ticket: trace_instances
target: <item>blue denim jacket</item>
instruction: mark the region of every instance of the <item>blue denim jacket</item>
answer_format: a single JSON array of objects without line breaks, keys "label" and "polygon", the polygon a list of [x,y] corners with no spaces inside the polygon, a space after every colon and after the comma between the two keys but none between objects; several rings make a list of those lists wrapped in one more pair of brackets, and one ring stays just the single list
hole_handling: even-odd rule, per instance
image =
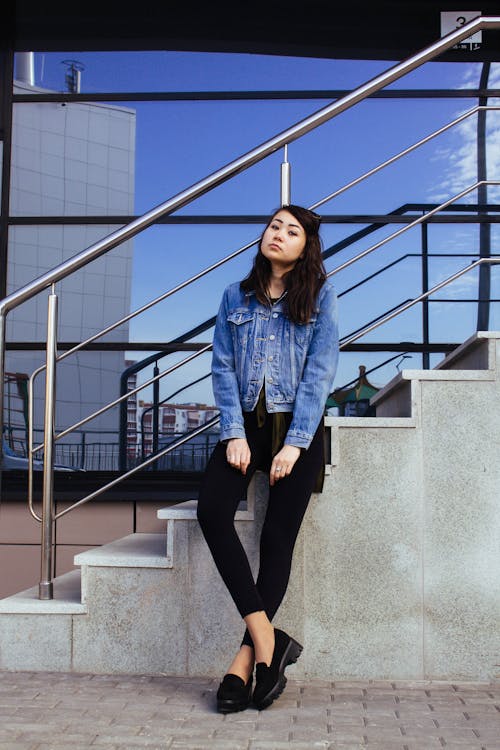
[{"label": "blue denim jacket", "polygon": [[213,341],[212,378],[215,401],[220,412],[221,440],[245,437],[243,413],[252,411],[256,406],[261,389],[265,383],[267,413],[280,412],[294,412],[284,443],[307,449],[324,413],[327,397],[331,393],[338,360],[338,332],[336,294],[328,280],[323,285],[318,296],[315,313],[308,324],[295,324],[285,314],[282,300],[270,307],[261,304],[253,292],[243,293],[237,281],[225,289],[217,317]]}]

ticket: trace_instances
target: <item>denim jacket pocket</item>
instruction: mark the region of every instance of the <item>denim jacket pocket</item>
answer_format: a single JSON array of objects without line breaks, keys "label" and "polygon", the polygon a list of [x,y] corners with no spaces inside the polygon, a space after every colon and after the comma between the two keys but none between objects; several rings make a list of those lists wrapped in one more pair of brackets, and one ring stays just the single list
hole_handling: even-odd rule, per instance
[{"label": "denim jacket pocket", "polygon": [[227,316],[227,320],[232,323],[239,325],[246,323],[252,320],[256,313],[245,308],[242,309],[236,309],[228,312]]},{"label": "denim jacket pocket", "polygon": [[231,310],[227,314],[227,320],[230,325],[231,335],[233,340],[233,344],[235,360],[235,368],[238,375],[240,384],[244,383],[244,373],[246,356],[249,340],[254,334],[254,324],[255,312],[247,309],[247,308]]},{"label": "denim jacket pocket", "polygon": [[317,318],[317,314],[313,314],[309,322],[302,324],[293,323],[293,333],[294,343],[301,349],[307,348],[311,340]]}]

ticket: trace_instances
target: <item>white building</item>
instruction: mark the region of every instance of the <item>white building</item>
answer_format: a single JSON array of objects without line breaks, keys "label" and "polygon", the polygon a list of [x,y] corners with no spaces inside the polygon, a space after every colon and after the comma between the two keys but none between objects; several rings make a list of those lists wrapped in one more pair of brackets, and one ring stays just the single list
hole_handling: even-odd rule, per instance
[{"label": "white building", "polygon": [[[43,222],[11,227],[9,236],[8,293],[13,292],[117,229],[116,225],[66,225],[45,223],[50,216],[132,215],[134,211],[135,134],[136,119],[134,110],[126,107],[97,103],[34,103],[18,103],[14,106],[10,210],[12,217],[43,217]],[[133,244],[130,240],[56,285],[59,301],[59,320],[58,341],[79,343],[130,312],[130,297]],[[58,430],[68,427],[119,395],[119,378],[125,367],[125,352],[76,352],[58,365],[56,426]],[[45,341],[48,291],[24,304],[8,315],[7,341]],[[116,408],[85,424],[80,431],[68,437],[68,442],[77,443],[85,438],[87,446],[94,441],[117,443],[118,412]],[[44,353],[39,351],[7,353],[7,371],[29,374],[43,362]],[[35,429],[42,426],[41,402],[38,398],[44,380],[43,375],[36,380]],[[126,323],[107,335],[105,341],[128,342],[128,327]],[[14,90],[17,94],[46,91],[16,80]]]}]

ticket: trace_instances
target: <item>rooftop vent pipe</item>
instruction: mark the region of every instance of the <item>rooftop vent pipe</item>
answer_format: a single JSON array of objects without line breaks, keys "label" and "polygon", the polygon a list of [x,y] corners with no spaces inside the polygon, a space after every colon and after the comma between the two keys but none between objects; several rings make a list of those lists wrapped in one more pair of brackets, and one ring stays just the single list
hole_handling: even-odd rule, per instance
[{"label": "rooftop vent pipe", "polygon": [[65,78],[68,93],[80,93],[81,85],[81,72],[86,68],[83,64],[76,60],[63,60],[62,63],[67,66],[67,70]]},{"label": "rooftop vent pipe", "polygon": [[34,52],[20,52],[16,54],[16,80],[29,85],[30,86],[35,86],[34,56]]}]

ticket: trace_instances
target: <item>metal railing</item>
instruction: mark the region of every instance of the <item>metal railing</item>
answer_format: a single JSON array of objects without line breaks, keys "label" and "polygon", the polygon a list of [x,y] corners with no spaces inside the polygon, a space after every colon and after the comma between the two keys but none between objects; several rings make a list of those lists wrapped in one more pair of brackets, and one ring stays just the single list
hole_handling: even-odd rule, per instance
[{"label": "metal railing", "polygon": [[[380,90],[479,30],[500,28],[500,17],[479,17],[435,42],[428,47],[372,79],[340,99],[294,125],[128,224],[0,301],[0,404],[3,408],[3,375],[5,368],[6,316],[11,310],[49,287],[46,365],[33,373],[33,378],[44,368],[46,373],[45,398],[45,421],[43,493],[41,518],[34,512],[31,495],[30,510],[34,517],[42,523],[42,572],[38,595],[43,599],[52,598],[52,526],[57,518],[100,494],[174,448],[170,446],[102,488],[82,499],[57,515],[53,511],[53,452],[55,441],[121,401],[121,397],[56,436],[54,423],[55,401],[56,363],[82,347],[208,273],[255,244],[257,240],[239,249],[123,319],[58,357],[57,352],[57,296],[55,292],[55,283],[147,228],[160,218],[177,210],[280,149],[350,108],[376,91]],[[404,230],[400,230],[338,267],[329,276],[345,268],[400,234]],[[282,169],[282,203],[288,202],[286,152]],[[438,207],[434,213],[481,185],[498,183],[481,181]],[[169,369],[157,377],[162,377],[207,350],[209,346]],[[198,434],[218,422],[218,417],[191,434]],[[312,207],[316,207],[338,195],[342,190],[333,193]],[[42,447],[33,445],[30,439],[30,457]],[[139,387],[136,391],[156,381],[156,377]],[[403,229],[408,229],[422,221],[418,219]],[[1,417],[0,432],[3,428],[3,412]],[[363,176],[343,190],[362,180]],[[190,439],[185,436],[178,444]],[[483,259],[477,262],[496,262]],[[366,176],[375,173],[371,170]]]}]

